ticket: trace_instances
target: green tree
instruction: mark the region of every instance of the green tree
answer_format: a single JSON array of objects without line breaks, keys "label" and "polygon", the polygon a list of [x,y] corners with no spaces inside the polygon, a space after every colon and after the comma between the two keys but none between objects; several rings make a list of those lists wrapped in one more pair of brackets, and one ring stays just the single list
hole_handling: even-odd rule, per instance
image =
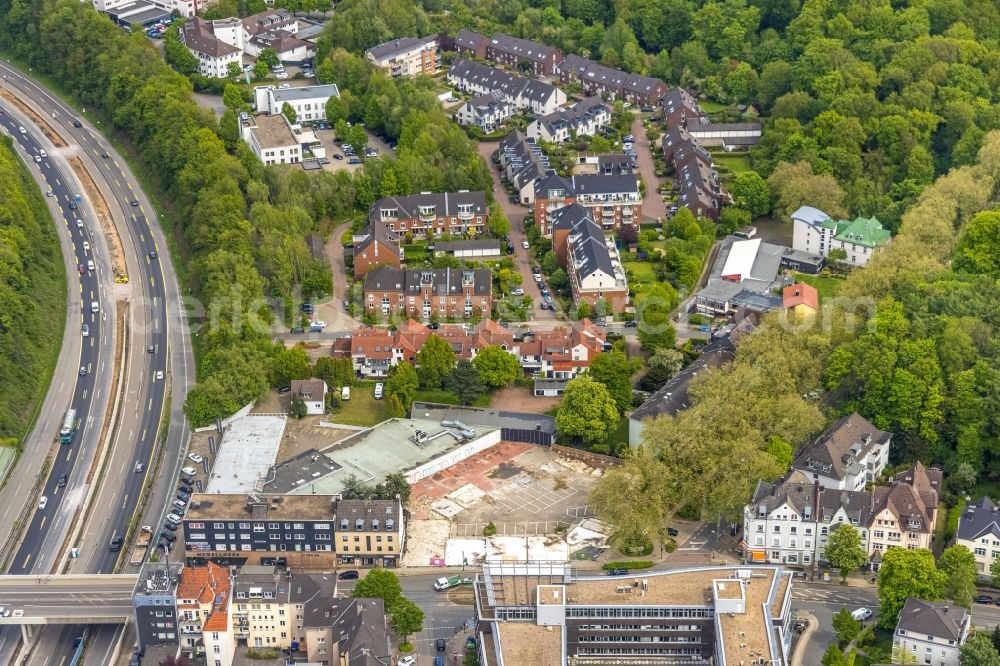
[{"label": "green tree", "polygon": [[516,356],[498,345],[488,345],[478,352],[472,362],[478,371],[482,381],[490,387],[499,388],[506,386],[514,382],[521,373],[521,368]]},{"label": "green tree", "polygon": [[352,592],[352,598],[378,598],[383,600],[385,607],[390,612],[404,598],[401,585],[395,573],[387,569],[381,568],[376,568],[369,571],[366,576],[357,581]]},{"label": "green tree", "polygon": [[494,203],[490,210],[489,216],[487,220],[486,227],[493,236],[497,238],[502,238],[510,233],[510,224],[502,208],[498,203]]},{"label": "green tree", "polygon": [[234,152],[239,144],[239,123],[236,113],[230,108],[226,108],[220,119],[219,136],[225,144],[227,150]]},{"label": "green tree", "polygon": [[[617,547],[639,546],[653,543],[665,527],[669,507],[674,506],[677,500],[672,491],[674,486],[671,471],[648,449],[644,448],[628,456],[625,464],[609,468],[590,497],[600,519],[613,528],[613,541]],[[627,502],[622,501],[623,497],[633,498]]]},{"label": "green tree", "polygon": [[473,363],[465,358],[458,361],[444,383],[447,388],[456,394],[462,405],[470,405],[486,392],[487,388],[479,375],[478,371]]},{"label": "green tree", "polygon": [[568,437],[579,438],[589,443],[603,442],[616,427],[619,419],[617,405],[614,399],[603,384],[596,381],[589,375],[583,375],[572,380],[566,384],[563,399],[556,416],[556,425],[559,432]]},{"label": "green tree", "polygon": [[637,336],[644,350],[652,352],[662,348],[674,348],[676,339],[674,328],[670,321],[670,312],[677,306],[678,298],[676,290],[668,283],[658,282],[643,295],[637,298],[637,319],[638,323]]},{"label": "green tree", "polygon": [[586,301],[581,301],[578,306],[576,315],[579,320],[589,319],[592,315],[590,303]]},{"label": "green tree", "polygon": [[828,174],[815,174],[811,164],[804,160],[793,163],[781,162],[767,179],[774,201],[773,210],[777,216],[786,219],[798,208],[803,205],[810,205],[823,211],[833,218],[843,218],[847,213],[843,205],[844,191],[833,176]]},{"label": "green tree", "polygon": [[280,59],[276,50],[270,47],[265,47],[258,55],[257,61],[265,63],[270,68],[280,64]]},{"label": "green tree", "polygon": [[848,666],[848,661],[843,652],[837,644],[831,644],[823,654],[821,662],[822,666]]},{"label": "green tree", "polygon": [[967,223],[961,233],[955,253],[954,265],[957,270],[985,275],[994,280],[1000,280],[1000,212],[986,211],[978,214]]},{"label": "green tree", "polygon": [[399,496],[401,504],[405,507],[408,502],[411,495],[412,489],[404,474],[396,472],[387,475],[381,483],[377,484],[373,490],[373,497],[379,499],[393,499]]},{"label": "green tree", "polygon": [[331,125],[335,125],[340,121],[346,119],[348,115],[348,110],[342,98],[338,96],[331,96],[326,103],[325,108],[326,119]]},{"label": "green tree", "polygon": [[843,606],[833,617],[832,624],[841,645],[845,645],[855,638],[862,626],[861,623],[854,619],[850,610]]},{"label": "green tree", "polygon": [[312,375],[323,380],[329,388],[355,385],[356,376],[351,359],[347,358],[335,358],[323,356],[317,359],[312,368]]},{"label": "green tree", "polygon": [[199,62],[197,58],[181,41],[179,37],[179,28],[176,23],[169,27],[164,37],[164,49],[166,62],[178,72],[184,75],[190,75],[198,72],[199,66]]},{"label": "green tree", "polygon": [[827,560],[835,567],[839,568],[842,578],[845,582],[848,575],[866,563],[867,555],[862,543],[859,531],[851,525],[841,522],[832,529],[825,550]]},{"label": "green tree", "polygon": [[419,385],[419,379],[416,371],[410,363],[404,360],[399,362],[392,371],[386,383],[388,394],[398,396],[405,415],[409,410]]},{"label": "green tree", "polygon": [[990,571],[994,587],[1000,587],[1000,558],[995,558],[991,564]]},{"label": "green tree", "polygon": [[988,635],[981,633],[973,633],[960,648],[959,657],[960,666],[1000,666],[1000,655]]},{"label": "green tree", "polygon": [[746,171],[735,176],[730,192],[733,199],[737,204],[748,211],[755,217],[766,215],[771,212],[771,191],[767,182],[755,171]]},{"label": "green tree", "polygon": [[268,65],[264,62],[259,60],[254,63],[252,68],[252,72],[256,80],[262,80],[266,78],[268,74],[269,70]]},{"label": "green tree", "polygon": [[945,574],[946,578],[943,594],[944,598],[952,600],[955,604],[971,609],[973,600],[977,593],[977,586],[978,576],[974,554],[967,547],[960,545],[953,545],[943,551],[938,563],[939,569]]},{"label": "green tree", "polygon": [[929,550],[923,549],[909,550],[901,548],[891,548],[884,553],[877,580],[881,611],[878,626],[885,629],[890,629],[896,625],[898,615],[908,597],[932,601],[936,601],[942,599],[947,575],[937,570],[933,555]]},{"label": "green tree", "polygon": [[501,290],[505,292],[509,292],[514,288],[522,284],[523,280],[523,275],[513,269],[501,268],[497,273],[497,279],[500,284]]},{"label": "green tree", "polygon": [[272,386],[280,387],[289,385],[292,379],[308,379],[311,372],[311,365],[307,354],[301,345],[297,345],[288,349],[280,345],[271,360],[270,380]]},{"label": "green tree", "polygon": [[426,389],[436,389],[441,388],[445,379],[449,376],[456,365],[456,359],[455,354],[450,345],[437,335],[431,335],[416,354],[417,372],[420,387]]},{"label": "green tree", "polygon": [[293,394],[291,399],[290,410],[290,414],[297,419],[303,419],[307,414],[307,407],[303,399],[299,396]]},{"label": "green tree", "polygon": [[281,109],[281,112],[285,117],[288,121],[292,125],[296,124],[298,119],[297,114],[293,107],[287,102],[283,102]]},{"label": "green tree", "polygon": [[391,417],[396,418],[402,418],[406,416],[406,411],[398,393],[390,393],[388,397],[390,413]]},{"label": "green tree", "polygon": [[405,640],[410,636],[421,632],[423,628],[424,613],[415,603],[406,598],[402,598],[392,606],[390,611],[392,624],[395,632]]},{"label": "green tree", "polygon": [[226,75],[228,79],[234,80],[238,78],[242,75],[243,71],[241,65],[235,62],[231,62],[227,64],[226,71]]},{"label": "green tree", "polygon": [[223,97],[223,102],[226,108],[236,111],[240,110],[243,105],[242,93],[239,86],[231,83],[227,83],[224,90]]},{"label": "green tree", "polygon": [[637,359],[628,357],[622,352],[612,351],[599,353],[591,362],[589,369],[590,376],[597,382],[604,385],[615,402],[619,414],[632,407],[632,387],[631,378],[643,364]]}]

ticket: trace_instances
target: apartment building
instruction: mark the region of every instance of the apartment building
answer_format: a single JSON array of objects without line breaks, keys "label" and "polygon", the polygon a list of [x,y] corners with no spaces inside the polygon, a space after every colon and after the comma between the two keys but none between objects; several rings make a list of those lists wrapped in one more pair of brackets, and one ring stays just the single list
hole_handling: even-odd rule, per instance
[{"label": "apartment building", "polygon": [[576,203],[588,209],[594,220],[606,231],[618,231],[638,229],[642,212],[642,198],[636,176],[629,174],[614,175],[588,174],[565,177],[550,172],[535,183],[534,211],[535,219],[543,236],[549,237],[552,232],[550,216],[557,209]]},{"label": "apartment building", "polygon": [[547,331],[537,331],[530,340],[522,341],[517,351],[520,364],[527,373],[551,379],[562,379],[566,380],[574,378],[589,366],[594,357],[607,348],[606,336],[603,330],[595,325],[588,319],[582,319],[574,324],[571,328],[561,327]]},{"label": "apartment building", "polygon": [[611,123],[611,108],[599,97],[588,97],[565,109],[561,109],[533,121],[527,128],[527,136],[537,142],[543,140],[552,143],[561,143],[577,136],[595,136]]},{"label": "apartment building", "polygon": [[521,76],[459,57],[452,63],[447,75],[448,82],[462,92],[477,95],[485,95],[495,93],[512,104],[520,111],[528,112],[541,116],[552,113],[566,103],[566,94],[553,85],[534,79]]},{"label": "apartment building", "polygon": [[403,313],[407,316],[427,320],[433,317],[446,318],[467,318],[475,315],[488,316],[492,309],[492,273],[486,269],[465,270],[461,269],[433,269],[409,270],[381,267],[365,275],[363,298],[366,311],[375,314]]},{"label": "apartment building", "polygon": [[299,87],[292,88],[286,84],[281,86],[259,86],[254,89],[255,106],[258,112],[274,116],[282,113],[285,104],[289,105],[294,111],[299,122],[308,122],[326,119],[326,105],[330,97],[340,97],[338,87],[334,84]]},{"label": "apartment building", "polygon": [[968,637],[972,618],[967,609],[950,602],[932,602],[908,597],[899,615],[893,638],[892,663],[906,663],[929,664],[936,666],[960,666],[960,649]]},{"label": "apartment building", "polygon": [[688,207],[695,216],[717,218],[725,197],[711,155],[681,126],[675,126],[670,128],[661,140],[661,147],[667,165],[673,167],[675,187],[678,193],[677,207]]},{"label": "apartment building", "polygon": [[402,234],[409,232],[415,235],[430,233],[439,236],[443,234],[458,235],[483,232],[489,214],[484,191],[471,192],[464,190],[455,193],[439,193],[423,192],[419,194],[404,196],[386,196],[374,202],[369,209],[368,218],[370,223],[383,223],[391,233]]},{"label": "apartment building", "polygon": [[668,86],[661,80],[608,67],[577,55],[570,54],[556,67],[562,84],[580,83],[586,95],[598,95],[642,106],[653,106],[668,92]]},{"label": "apartment building", "polygon": [[518,108],[499,91],[493,91],[485,95],[478,96],[464,103],[455,114],[455,119],[460,125],[477,127],[485,133],[491,133],[501,128],[506,122],[517,114]]},{"label": "apartment building", "polygon": [[832,249],[843,250],[846,254],[845,262],[850,266],[857,267],[866,265],[873,255],[891,241],[891,235],[875,217],[867,218],[859,217],[852,221],[835,221],[822,211],[808,206],[803,206],[792,213],[793,231],[793,249],[826,257]]},{"label": "apartment building", "polygon": [[142,565],[133,594],[133,617],[136,634],[137,648],[142,651],[151,646],[167,646],[175,648],[180,645],[180,629],[178,625],[177,597],[176,592],[182,563],[147,562]]},{"label": "apartment building", "polygon": [[313,144],[314,136],[311,132],[296,131],[285,116],[281,114],[272,116],[262,113],[248,117],[240,122],[240,136],[265,165],[300,164],[303,157],[303,143]]},{"label": "apartment building", "polygon": [[400,76],[433,75],[437,70],[440,64],[439,39],[435,36],[421,38],[411,37],[398,39],[383,43],[368,49],[365,53],[366,58],[375,65],[395,77]]},{"label": "apartment building", "polygon": [[614,312],[622,312],[629,302],[627,281],[614,240],[605,237],[603,229],[595,222],[588,209],[575,203],[553,212],[551,218],[554,251],[570,278],[572,294],[576,305],[586,302],[593,308],[603,301]]},{"label": "apartment building", "polygon": [[1000,507],[989,498],[984,496],[978,500],[967,502],[959,519],[956,539],[956,543],[969,549],[975,556],[977,571],[981,577],[990,578],[993,563],[1000,554]]},{"label": "apartment building", "polygon": [[889,485],[876,487],[871,490],[845,490],[821,485],[796,469],[776,483],[760,481],[744,512],[744,533],[742,547],[747,561],[777,563],[808,567],[825,560],[825,549],[831,534],[839,525],[850,524],[858,530],[872,569],[878,569],[883,554],[889,547],[929,548],[938,508],[941,474],[940,470],[927,470],[919,462],[914,467],[894,477]]},{"label": "apartment building", "polygon": [[184,553],[189,565],[200,565],[209,561],[225,565],[286,565],[313,570],[332,569],[335,561],[334,543],[335,495],[196,494],[192,495],[188,511],[182,522]]},{"label": "apartment building", "polygon": [[358,564],[367,566],[398,567],[404,548],[405,533],[404,526],[404,515],[399,497],[393,500],[340,500],[337,504],[337,537],[336,552],[339,565]]},{"label": "apartment building", "polygon": [[399,236],[388,228],[381,220],[373,221],[362,233],[353,236],[353,270],[355,279],[365,276],[372,268],[379,266],[388,266],[400,268],[403,260],[404,252],[399,243]]},{"label": "apartment building", "polygon": [[196,58],[199,64],[199,73],[209,78],[226,78],[228,74],[230,63],[242,68],[242,49],[216,38],[211,23],[198,18],[194,18],[183,25],[179,33],[181,40]]},{"label": "apartment building", "polygon": [[853,413],[836,421],[798,454],[792,464],[793,469],[801,471],[811,480],[827,488],[838,490],[863,490],[867,484],[881,475],[887,463],[892,434],[878,429],[858,413]]},{"label": "apartment building", "polygon": [[176,604],[181,637],[180,646],[182,653],[195,657],[201,657],[211,666],[228,666],[232,663],[236,648],[236,635],[234,629],[234,615],[232,605],[232,588],[228,567],[209,562],[200,566],[187,566],[182,569],[176,591]]},{"label": "apartment building", "polygon": [[537,77],[550,75],[555,72],[557,65],[562,59],[562,55],[557,49],[535,41],[517,38],[503,33],[496,33],[486,42],[485,53],[486,59],[516,70],[523,71]]},{"label": "apartment building", "polygon": [[507,181],[511,183],[516,190],[519,203],[529,205],[534,203],[535,183],[544,177],[551,169],[547,158],[536,141],[529,139],[519,130],[514,129],[501,140],[495,158]]},{"label": "apartment building", "polygon": [[567,563],[535,564],[490,562],[476,578],[474,589],[479,635],[479,662],[487,666],[534,664],[541,666],[614,663],[619,665],[668,664],[756,664],[787,665],[792,637],[791,603],[793,586],[791,573],[775,566],[711,567],[646,572],[618,577],[599,576],[573,571]]},{"label": "apartment building", "polygon": [[334,619],[335,603],[334,594],[335,582],[333,576],[326,574],[311,574],[291,569],[284,571],[271,566],[245,566],[232,573],[234,629],[237,640],[252,648],[291,650],[316,654],[318,663],[330,663],[332,637],[329,632]]}]

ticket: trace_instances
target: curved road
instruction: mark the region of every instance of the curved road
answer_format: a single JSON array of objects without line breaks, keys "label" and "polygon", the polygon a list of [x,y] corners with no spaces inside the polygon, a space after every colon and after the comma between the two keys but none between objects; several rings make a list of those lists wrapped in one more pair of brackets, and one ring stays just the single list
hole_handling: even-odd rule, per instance
[{"label": "curved road", "polygon": [[[178,288],[165,243],[153,209],[130,170],[113,148],[73,109],[10,66],[0,63],[5,85],[45,115],[47,120],[82,160],[103,195],[118,228],[130,276],[129,295],[130,344],[143,352],[138,358],[132,354],[126,388],[131,388],[119,409],[116,453],[128,461],[128,472],[123,475],[109,464],[101,484],[101,494],[111,490],[114,502],[93,502],[90,521],[100,526],[79,545],[87,557],[87,573],[111,573],[121,553],[109,551],[107,545],[113,535],[124,535],[137,507],[150,465],[169,389],[170,405],[170,428],[161,470],[152,497],[161,501],[172,488],[187,430],[181,406],[195,372],[186,323],[181,314]],[[13,563],[21,565],[28,553],[53,552],[52,558],[62,556],[63,535],[50,535],[44,524],[38,531],[29,530]],[[44,641],[52,650],[51,662],[61,663],[80,628],[63,628],[56,646],[51,645],[55,632]],[[131,472],[135,462],[142,462],[146,469],[140,473]],[[42,663],[36,654],[31,663]],[[151,346],[154,352],[144,353]]]}]

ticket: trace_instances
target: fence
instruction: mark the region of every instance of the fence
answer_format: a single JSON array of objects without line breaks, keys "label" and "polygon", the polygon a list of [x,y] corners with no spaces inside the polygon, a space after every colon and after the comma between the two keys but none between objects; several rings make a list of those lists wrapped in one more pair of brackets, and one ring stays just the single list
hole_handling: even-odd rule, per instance
[{"label": "fence", "polygon": [[608,467],[620,465],[624,462],[622,459],[555,444],[551,448],[553,453],[566,458],[579,461],[584,463],[591,467],[602,469],[607,469]]}]

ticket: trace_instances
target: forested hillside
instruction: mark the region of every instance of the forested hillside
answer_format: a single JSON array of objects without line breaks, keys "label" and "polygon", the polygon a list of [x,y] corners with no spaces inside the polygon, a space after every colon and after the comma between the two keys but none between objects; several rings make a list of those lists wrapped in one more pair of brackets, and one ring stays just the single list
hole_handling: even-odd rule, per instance
[{"label": "forested hillside", "polygon": [[14,152],[9,137],[0,139],[0,397],[0,441],[23,438],[36,407],[44,396],[61,343],[66,316],[66,277],[56,229],[38,187]]}]

